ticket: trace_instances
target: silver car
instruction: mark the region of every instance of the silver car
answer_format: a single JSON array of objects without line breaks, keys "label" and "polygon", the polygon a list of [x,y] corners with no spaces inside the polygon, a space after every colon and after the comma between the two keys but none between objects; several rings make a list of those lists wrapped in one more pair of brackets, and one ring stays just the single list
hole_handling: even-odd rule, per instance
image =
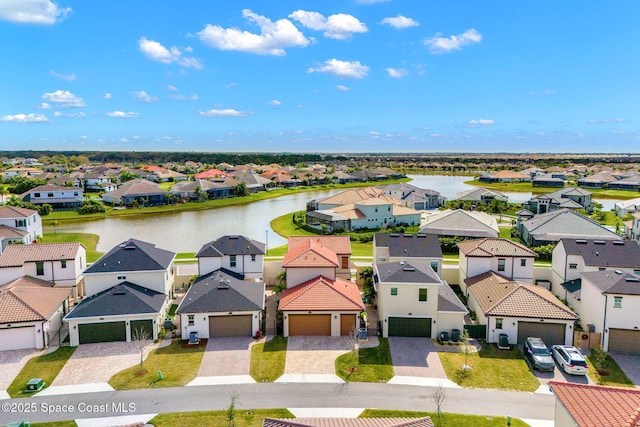
[{"label": "silver car", "polygon": [[563,345],[554,345],[552,348],[552,355],[558,364],[566,373],[574,375],[587,375],[588,371],[588,365],[583,355],[576,347]]},{"label": "silver car", "polygon": [[528,337],[524,343],[523,349],[525,358],[528,359],[533,369],[536,369],[542,371],[553,371],[555,368],[555,364],[548,349],[541,338],[535,337]]}]

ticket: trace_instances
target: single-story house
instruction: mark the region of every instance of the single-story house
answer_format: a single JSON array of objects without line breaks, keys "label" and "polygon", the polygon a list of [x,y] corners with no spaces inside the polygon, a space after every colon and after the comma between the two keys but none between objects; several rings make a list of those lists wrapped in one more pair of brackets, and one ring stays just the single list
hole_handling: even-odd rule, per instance
[{"label": "single-story house", "polygon": [[578,239],[617,240],[621,238],[614,232],[609,230],[595,221],[587,217],[568,209],[562,209],[538,215],[528,220],[524,221],[518,223],[517,227],[521,234],[522,240],[529,245],[534,246],[557,243],[561,238]]},{"label": "single-story house", "polygon": [[432,215],[428,215],[420,228],[420,233],[431,234],[435,234],[441,236],[457,236],[481,238],[482,237],[492,237],[497,238],[499,234],[499,230],[496,219],[492,216],[483,212],[455,209],[457,210],[446,210]]}]

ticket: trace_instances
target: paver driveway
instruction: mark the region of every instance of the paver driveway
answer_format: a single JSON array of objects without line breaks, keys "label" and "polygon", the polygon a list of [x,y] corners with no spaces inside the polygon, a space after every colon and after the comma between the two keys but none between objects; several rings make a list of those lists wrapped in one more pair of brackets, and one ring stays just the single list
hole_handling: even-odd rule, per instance
[{"label": "paver driveway", "polygon": [[[318,336],[294,336],[288,338],[287,351],[285,366],[285,374],[328,374],[335,375],[335,361],[337,357],[352,350],[352,341],[351,337],[345,336],[336,337]],[[375,347],[379,343],[377,337],[369,337],[368,341],[363,341],[359,343],[360,348]]]},{"label": "paver driveway", "polygon": [[218,376],[241,375],[249,375],[250,369],[250,358],[251,352],[250,348],[254,342],[253,338],[249,337],[221,337],[209,339],[202,360],[198,376]]},{"label": "paver driveway", "polygon": [[37,351],[34,349],[0,351],[0,391],[4,391],[8,388],[27,362],[27,361],[33,357],[40,356],[57,350],[57,347],[51,347],[44,351]]},{"label": "paver driveway", "polygon": [[619,366],[633,383],[636,387],[640,387],[640,355],[636,355],[614,352],[609,353]]},{"label": "paver driveway", "polygon": [[430,338],[402,337],[388,337],[395,376],[420,377],[439,378],[446,379],[447,377],[436,350],[436,347]]}]

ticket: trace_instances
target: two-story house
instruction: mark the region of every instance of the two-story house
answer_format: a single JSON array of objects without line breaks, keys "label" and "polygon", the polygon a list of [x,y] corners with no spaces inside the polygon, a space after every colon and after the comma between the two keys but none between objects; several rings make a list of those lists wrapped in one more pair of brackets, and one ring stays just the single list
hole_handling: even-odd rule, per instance
[{"label": "two-story house", "polygon": [[102,173],[93,173],[87,172],[83,177],[84,188],[86,191],[103,192],[109,192],[113,191],[117,189],[117,185],[113,182],[111,177]]},{"label": "two-story house", "polygon": [[338,265],[335,270],[335,276],[347,280],[351,279],[351,269],[352,265],[351,258],[351,244],[350,239],[345,236],[290,236],[288,240],[288,248],[292,249],[310,242],[326,248],[335,253],[338,259]]},{"label": "two-story house", "polygon": [[586,329],[591,324],[595,332],[601,333],[601,345],[605,351],[620,352],[640,354],[640,295],[640,275],[617,270],[607,270],[603,271],[581,272],[582,283],[581,292],[581,306],[580,313],[582,324]]},{"label": "two-story house", "polygon": [[625,231],[628,238],[640,244],[640,212],[635,212],[631,214],[632,216],[632,220],[625,223]]},{"label": "two-story house", "polygon": [[53,283],[57,287],[66,287],[72,290],[73,298],[76,302],[85,295],[82,272],[86,267],[86,249],[82,244],[75,242],[68,243],[42,243],[26,245],[9,245],[0,256],[0,286],[24,276],[29,276]]},{"label": "two-story house", "polygon": [[533,284],[534,261],[537,254],[523,245],[507,239],[497,238],[485,238],[465,241],[457,244],[459,251],[459,283],[463,292],[467,293],[465,279],[490,271],[497,273],[512,280]]},{"label": "two-story house", "polygon": [[436,191],[427,189],[424,189],[405,183],[404,183],[386,185],[383,189],[385,194],[395,199],[402,201],[404,205],[412,209],[421,210],[436,209],[441,206],[446,202],[446,198]]},{"label": "two-story house", "polygon": [[136,330],[144,330],[148,332],[151,339],[157,339],[159,326],[168,309],[168,303],[173,294],[175,253],[158,248],[153,244],[134,239],[129,239],[113,248],[84,271],[86,296],[64,319],[69,325],[71,346],[87,343],[117,341],[130,341]]},{"label": "two-story house", "polygon": [[2,206],[0,209],[0,254],[8,244],[17,243],[29,244],[35,241],[38,237],[43,235],[42,224],[41,218],[37,211],[20,207],[10,206]]},{"label": "two-story house", "polygon": [[74,209],[80,207],[83,202],[83,189],[74,186],[68,187],[49,184],[44,185],[38,186],[30,190],[27,195],[25,201],[38,205],[47,204],[51,205],[53,209]]},{"label": "two-story house", "polygon": [[374,263],[383,262],[391,262],[420,260],[422,262],[427,262],[436,274],[442,278],[442,265],[443,259],[442,252],[437,235],[420,234],[388,233],[376,233],[374,236],[373,248],[374,252],[373,256]]},{"label": "two-story house", "polygon": [[535,196],[523,204],[523,208],[527,209],[535,214],[542,214],[555,211],[563,208],[570,209],[583,209],[590,213],[593,209],[592,202],[592,193],[583,189],[575,187],[567,187],[553,192],[537,196]]},{"label": "two-story house", "polygon": [[241,275],[249,279],[262,279],[264,262],[265,244],[243,236],[237,235],[227,235],[210,242],[204,244],[197,253],[199,276],[203,276],[214,271],[224,268],[228,270]]}]

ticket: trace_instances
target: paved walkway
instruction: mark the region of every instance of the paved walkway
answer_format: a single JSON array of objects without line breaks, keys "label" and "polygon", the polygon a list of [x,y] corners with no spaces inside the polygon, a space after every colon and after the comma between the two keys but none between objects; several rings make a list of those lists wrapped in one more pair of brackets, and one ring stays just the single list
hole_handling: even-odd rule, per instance
[{"label": "paved walkway", "polygon": [[427,338],[399,337],[389,337],[389,342],[394,370],[395,376],[412,377],[425,377],[441,379],[448,379],[437,353],[436,347],[431,339]]},{"label": "paved walkway", "polygon": [[18,375],[29,359],[55,351],[59,347],[53,346],[41,351],[32,349],[1,351],[0,354],[0,399],[5,399],[10,397],[6,394],[6,390],[11,384],[17,375]]},{"label": "paved walkway", "polygon": [[249,375],[250,369],[250,356],[251,352],[250,348],[256,340],[250,337],[221,337],[219,338],[213,338],[208,340],[205,352],[203,356],[198,376],[202,377],[217,376]]},{"label": "paved walkway", "polygon": [[[347,336],[333,337],[294,336],[288,338],[287,352],[285,366],[285,374],[310,374],[335,375],[335,359],[341,355],[346,353],[352,350],[352,338]],[[360,348],[373,347],[377,346],[379,342],[377,337],[369,337],[368,341],[363,341],[359,342]]]}]

